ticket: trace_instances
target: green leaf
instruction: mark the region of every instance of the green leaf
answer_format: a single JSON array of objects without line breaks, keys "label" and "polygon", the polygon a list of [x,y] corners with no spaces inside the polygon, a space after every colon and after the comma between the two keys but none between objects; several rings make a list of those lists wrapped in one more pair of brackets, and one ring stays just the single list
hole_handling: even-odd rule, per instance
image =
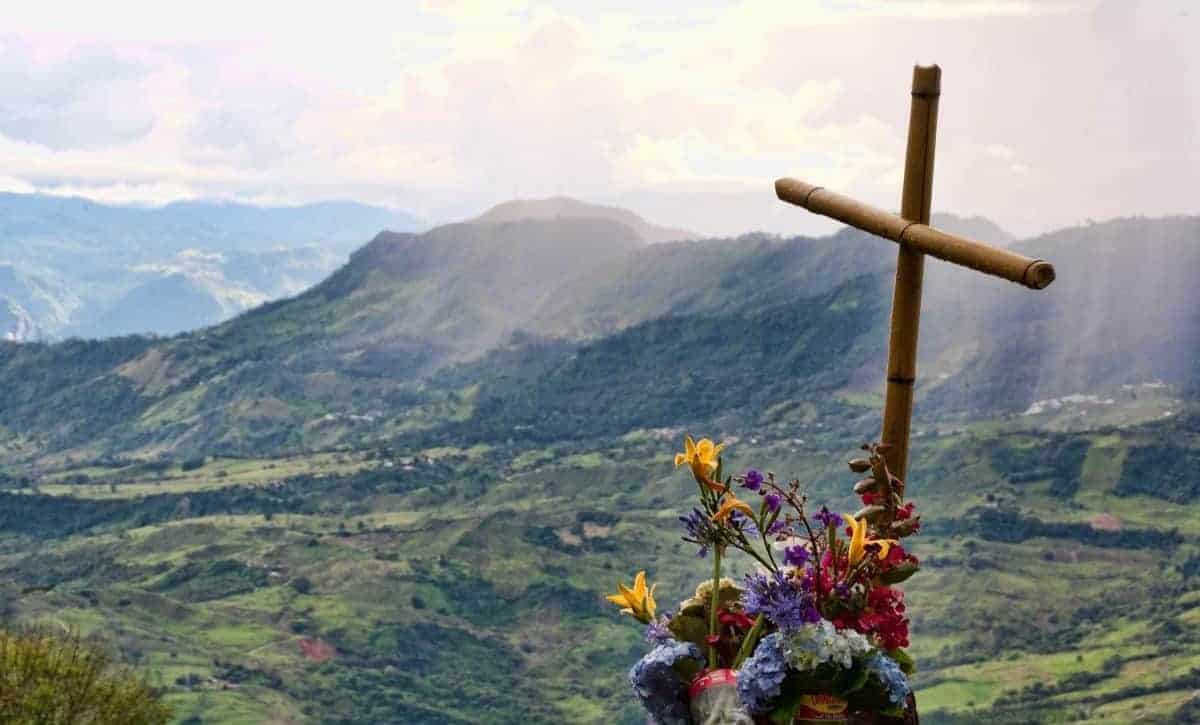
[{"label": "green leaf", "polygon": [[912,676],[917,671],[915,660],[905,651],[901,649],[887,651],[886,654],[898,664],[902,672],[908,676]]},{"label": "green leaf", "polygon": [[848,670],[841,670],[833,682],[833,693],[841,697],[846,697],[852,693],[862,688],[867,682],[869,674],[866,668],[860,663],[856,663],[854,667]]},{"label": "green leaf", "polygon": [[685,684],[691,683],[701,671],[703,667],[703,663],[688,657],[683,657],[676,661],[672,666],[675,672]]},{"label": "green leaf", "polygon": [[771,722],[781,725],[788,725],[794,721],[795,713],[799,703],[798,697],[789,703],[776,708],[768,716]]},{"label": "green leaf", "polygon": [[668,628],[677,640],[695,644],[703,651],[707,646],[706,638],[708,634],[708,627],[706,622],[702,617],[682,614],[674,617],[669,624]]},{"label": "green leaf", "polygon": [[802,677],[796,674],[792,674],[785,679],[781,686],[781,693],[775,700],[776,707],[768,716],[771,721],[783,725],[792,723],[800,698],[805,692]]},{"label": "green leaf", "polygon": [[883,583],[888,585],[901,583],[908,579],[919,570],[919,566],[912,562],[906,561],[879,575],[879,580]]}]

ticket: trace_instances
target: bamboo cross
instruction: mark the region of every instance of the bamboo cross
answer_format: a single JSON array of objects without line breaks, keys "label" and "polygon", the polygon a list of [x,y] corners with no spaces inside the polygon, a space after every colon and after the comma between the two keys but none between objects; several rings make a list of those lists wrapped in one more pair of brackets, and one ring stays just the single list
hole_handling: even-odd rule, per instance
[{"label": "bamboo cross", "polygon": [[914,67],[911,105],[900,215],[891,214],[820,187],[786,177],[775,182],[777,198],[898,243],[899,249],[891,320],[886,395],[881,442],[888,446],[885,455],[890,470],[901,479],[906,475],[915,374],[924,256],[928,255],[1036,289],[1046,288],[1055,278],[1054,267],[1046,261],[1033,259],[929,227],[938,101],[940,93],[940,67]]}]

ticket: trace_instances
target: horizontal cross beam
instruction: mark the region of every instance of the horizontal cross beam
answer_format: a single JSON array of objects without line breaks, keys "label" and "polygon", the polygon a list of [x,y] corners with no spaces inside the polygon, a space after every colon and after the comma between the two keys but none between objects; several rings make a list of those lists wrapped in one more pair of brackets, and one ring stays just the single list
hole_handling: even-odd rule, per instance
[{"label": "horizontal cross beam", "polygon": [[1055,280],[1054,266],[1043,260],[1034,259],[963,237],[947,233],[862,203],[824,188],[789,178],[781,178],[774,184],[779,199],[907,246],[912,249],[945,261],[1009,280],[1033,289],[1043,289]]}]

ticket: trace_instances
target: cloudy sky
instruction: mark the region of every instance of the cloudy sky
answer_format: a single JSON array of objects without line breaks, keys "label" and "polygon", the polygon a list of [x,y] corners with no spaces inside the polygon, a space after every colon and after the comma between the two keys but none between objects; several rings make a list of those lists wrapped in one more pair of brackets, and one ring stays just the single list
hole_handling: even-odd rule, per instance
[{"label": "cloudy sky", "polygon": [[986,216],[1021,235],[1092,219],[1200,211],[1200,8],[1186,0],[1087,2],[964,0],[722,2],[717,0],[530,2],[467,1],[130,3],[101,3],[28,2],[7,11],[0,37],[0,190],[80,195],[104,201],[159,203],[181,198],[218,197],[273,204],[347,198],[388,205],[439,221],[471,215],[500,200],[563,194],[629,206],[658,221],[718,235],[745,231],[810,232],[823,228],[810,214],[774,201],[770,182],[784,174],[829,186],[890,208],[898,205],[912,64],[937,62],[943,69],[934,210]]}]

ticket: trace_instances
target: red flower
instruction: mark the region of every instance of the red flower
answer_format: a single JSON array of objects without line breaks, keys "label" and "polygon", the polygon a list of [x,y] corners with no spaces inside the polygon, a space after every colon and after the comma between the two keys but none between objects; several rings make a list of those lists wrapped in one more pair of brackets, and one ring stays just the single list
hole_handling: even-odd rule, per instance
[{"label": "red flower", "polygon": [[753,620],[746,615],[740,612],[731,612],[723,609],[718,611],[718,620],[722,626],[733,626],[741,629],[748,630],[752,628],[754,624]]},{"label": "red flower", "polygon": [[909,557],[900,544],[893,544],[889,549],[887,556],[883,561],[884,565],[884,569],[888,569],[897,565]]},{"label": "red flower", "polygon": [[851,614],[844,615],[834,620],[834,625],[840,628],[851,627],[863,634],[876,639],[882,648],[889,650],[907,647],[909,643],[909,620],[904,616],[905,608],[902,591],[888,587],[875,587],[868,592],[866,608],[855,616]]},{"label": "red flower", "polygon": [[913,515],[914,509],[914,504],[911,501],[898,508],[896,512],[896,520],[907,520]]},{"label": "red flower", "polygon": [[872,492],[867,492],[860,495],[863,504],[868,506],[877,504],[880,500],[879,494]]}]

